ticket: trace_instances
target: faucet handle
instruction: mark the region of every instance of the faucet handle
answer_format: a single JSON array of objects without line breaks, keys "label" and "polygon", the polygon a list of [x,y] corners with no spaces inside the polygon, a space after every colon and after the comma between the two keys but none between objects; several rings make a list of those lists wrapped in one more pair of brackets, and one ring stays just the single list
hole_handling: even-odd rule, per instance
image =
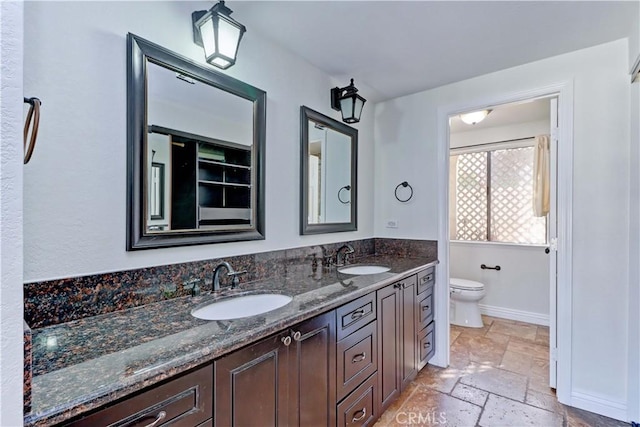
[{"label": "faucet handle", "polygon": [[244,271],[229,271],[226,275],[232,277],[232,287],[234,287],[234,288],[239,285],[239,280],[238,276],[247,273],[247,270],[242,270]]},{"label": "faucet handle", "polygon": [[333,255],[328,255],[323,257],[323,267],[326,268],[331,268],[333,265],[335,261],[335,256]]}]

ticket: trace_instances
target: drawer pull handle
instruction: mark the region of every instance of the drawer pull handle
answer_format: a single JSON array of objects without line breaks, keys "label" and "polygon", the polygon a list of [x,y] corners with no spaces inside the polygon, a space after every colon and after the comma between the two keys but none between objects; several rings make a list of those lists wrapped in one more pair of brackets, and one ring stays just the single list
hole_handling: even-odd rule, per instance
[{"label": "drawer pull handle", "polygon": [[291,343],[291,338],[290,336],[286,336],[281,338],[282,343],[286,346],[289,346]]},{"label": "drawer pull handle", "polygon": [[428,282],[432,280],[433,278],[433,274],[429,274],[429,275],[423,277],[422,279],[422,283]]},{"label": "drawer pull handle", "polygon": [[431,345],[431,343],[430,342],[426,342],[423,347],[425,348],[425,349],[430,347]]},{"label": "drawer pull handle", "polygon": [[[354,415],[352,419],[352,422],[356,422],[362,420],[366,415],[366,408],[364,408],[354,413]],[[357,416],[356,415],[356,414],[361,414]]]},{"label": "drawer pull handle", "polygon": [[430,306],[428,305],[426,305],[421,308],[423,309],[421,310],[426,311],[430,309]]},{"label": "drawer pull handle", "polygon": [[366,356],[366,352],[364,352],[354,356],[352,359],[352,363],[357,363],[362,361],[365,360]]},{"label": "drawer pull handle", "polygon": [[301,340],[301,336],[302,336],[300,331],[296,331],[293,335],[293,339],[296,341],[300,341]]},{"label": "drawer pull handle", "polygon": [[150,424],[144,427],[152,427],[156,426],[159,422],[165,418],[166,418],[166,414],[167,415],[165,411],[162,411],[157,414],[155,421]]},{"label": "drawer pull handle", "polygon": [[355,320],[356,319],[363,317],[365,313],[364,309],[358,309],[352,313],[351,318]]}]

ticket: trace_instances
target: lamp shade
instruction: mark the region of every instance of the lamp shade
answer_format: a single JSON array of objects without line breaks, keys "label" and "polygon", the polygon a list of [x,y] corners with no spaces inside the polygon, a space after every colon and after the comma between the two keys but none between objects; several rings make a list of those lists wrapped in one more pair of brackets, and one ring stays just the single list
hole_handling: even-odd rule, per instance
[{"label": "lamp shade", "polygon": [[331,105],[333,109],[341,111],[343,123],[355,123],[359,122],[366,99],[357,94],[358,90],[354,85],[354,81],[352,78],[350,85],[344,88],[340,88],[336,87],[331,90]]},{"label": "lamp shade", "polygon": [[224,1],[221,1],[208,11],[199,11],[193,12],[192,17],[194,28],[194,40],[196,44],[203,46],[205,53],[205,58],[208,63],[225,70],[235,64],[239,45],[243,35],[246,31],[246,27],[229,16],[233,12],[224,5]]}]

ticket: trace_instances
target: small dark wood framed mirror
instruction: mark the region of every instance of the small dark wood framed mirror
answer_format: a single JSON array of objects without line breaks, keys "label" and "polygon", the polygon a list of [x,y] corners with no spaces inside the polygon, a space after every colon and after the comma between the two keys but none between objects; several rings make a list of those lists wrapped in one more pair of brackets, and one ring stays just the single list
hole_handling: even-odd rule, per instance
[{"label": "small dark wood framed mirror", "polygon": [[358,130],[302,105],[301,110],[301,205],[300,234],[316,234],[357,230],[357,162]]},{"label": "small dark wood framed mirror", "polygon": [[127,92],[128,144],[127,192],[127,250],[264,239],[265,150],[266,92],[207,67],[134,35],[128,34]]}]

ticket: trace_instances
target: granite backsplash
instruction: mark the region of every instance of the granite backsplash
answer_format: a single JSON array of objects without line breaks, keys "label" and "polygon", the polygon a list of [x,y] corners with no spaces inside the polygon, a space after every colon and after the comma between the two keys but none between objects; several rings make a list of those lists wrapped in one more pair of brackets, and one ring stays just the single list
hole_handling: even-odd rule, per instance
[{"label": "granite backsplash", "polygon": [[437,258],[437,242],[424,240],[372,238],[359,240],[301,247],[274,251],[137,269],[117,272],[28,283],[24,285],[24,313],[27,324],[34,329],[145,305],[167,299],[189,295],[191,291],[184,284],[194,279],[199,279],[198,285],[204,292],[209,291],[214,268],[222,261],[228,261],[236,271],[247,271],[240,278],[241,283],[263,280],[276,276],[286,275],[288,269],[305,262],[317,263],[321,268],[323,256],[332,254],[346,242],[355,249],[351,262],[357,263],[359,257],[375,255],[396,255],[402,257],[426,257]]}]

